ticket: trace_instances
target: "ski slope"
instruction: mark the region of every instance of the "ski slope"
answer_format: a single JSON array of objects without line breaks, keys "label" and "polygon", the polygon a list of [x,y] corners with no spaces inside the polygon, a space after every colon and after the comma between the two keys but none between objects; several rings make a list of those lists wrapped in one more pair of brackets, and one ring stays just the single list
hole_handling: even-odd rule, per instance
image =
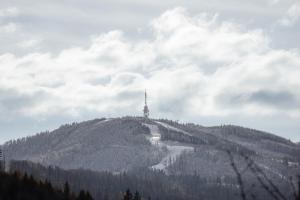
[{"label": "ski slope", "polygon": [[162,141],[161,139],[161,135],[157,126],[158,125],[148,124],[143,124],[146,126],[150,129],[150,133],[151,135],[148,139],[152,145],[154,145],[158,147],[159,148],[165,148],[167,149],[167,153],[158,164],[151,166],[152,169],[167,171],[167,169],[166,168],[174,162],[178,156],[185,152],[193,151],[194,148],[190,146],[179,145],[167,143],[166,141]]}]

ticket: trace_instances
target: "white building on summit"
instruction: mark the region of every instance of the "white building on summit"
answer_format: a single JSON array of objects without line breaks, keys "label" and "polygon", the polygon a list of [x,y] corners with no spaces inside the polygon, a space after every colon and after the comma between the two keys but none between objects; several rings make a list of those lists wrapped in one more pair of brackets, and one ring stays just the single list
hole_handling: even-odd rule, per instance
[{"label": "white building on summit", "polygon": [[145,90],[145,103],[143,111],[145,119],[146,118],[150,117],[149,116],[149,110],[147,104],[147,94]]}]

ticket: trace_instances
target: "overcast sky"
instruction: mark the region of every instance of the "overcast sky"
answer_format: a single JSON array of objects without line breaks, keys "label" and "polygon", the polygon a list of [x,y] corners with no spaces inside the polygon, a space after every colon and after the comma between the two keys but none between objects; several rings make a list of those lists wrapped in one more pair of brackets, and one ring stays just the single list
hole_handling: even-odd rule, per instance
[{"label": "overcast sky", "polygon": [[133,1],[125,0],[26,0],[0,0],[0,143],[13,139],[56,128],[61,124],[103,117],[112,117],[128,115],[142,115],[144,88],[148,90],[150,114],[152,118],[166,118],[178,120],[182,122],[192,122],[207,126],[225,124],[235,124],[271,132],[294,141],[300,141],[300,0],[254,0],[250,1],[238,0],[166,0],[162,1],[146,0]]}]

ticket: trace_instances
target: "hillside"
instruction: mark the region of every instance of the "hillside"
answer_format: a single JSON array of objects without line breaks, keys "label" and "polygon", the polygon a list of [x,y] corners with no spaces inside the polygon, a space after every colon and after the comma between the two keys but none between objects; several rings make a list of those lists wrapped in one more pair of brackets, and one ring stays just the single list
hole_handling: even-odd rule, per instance
[{"label": "hillside", "polygon": [[[299,175],[300,146],[283,138],[264,132],[231,125],[212,127],[205,127],[193,124],[181,124],[173,121],[149,119],[134,117],[122,117],[124,118],[100,119],[64,125],[53,131],[41,133],[34,136],[5,143],[2,147],[6,154],[7,159],[20,160],[27,160],[45,165],[53,165],[68,169],[75,169],[80,168],[117,173],[144,167],[161,170],[168,174],[196,174],[205,178],[214,180],[218,178],[235,177],[227,151],[233,155],[233,159],[241,170],[247,166],[247,157],[251,158],[268,176],[277,181],[284,183],[288,183],[288,177]],[[253,178],[249,169],[244,174],[249,180]]]}]

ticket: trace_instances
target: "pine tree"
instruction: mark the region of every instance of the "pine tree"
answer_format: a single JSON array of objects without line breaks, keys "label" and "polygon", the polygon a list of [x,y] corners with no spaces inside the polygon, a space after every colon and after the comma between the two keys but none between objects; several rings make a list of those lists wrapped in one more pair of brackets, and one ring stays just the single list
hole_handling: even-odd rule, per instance
[{"label": "pine tree", "polygon": [[86,199],[84,200],[93,200],[93,199],[90,193],[89,192],[88,190],[86,193]]},{"label": "pine tree", "polygon": [[136,191],[134,195],[134,196],[133,200],[141,200],[141,197],[138,191]]},{"label": "pine tree", "polygon": [[65,200],[69,200],[70,198],[70,188],[68,183],[67,181],[64,185],[64,198]]},{"label": "pine tree", "polygon": [[298,194],[297,198],[299,198],[296,200],[300,200],[300,176],[298,176]]},{"label": "pine tree", "polygon": [[84,191],[82,190],[81,190],[77,199],[78,200],[85,200],[85,195],[86,195]]},{"label": "pine tree", "polygon": [[81,190],[77,199],[75,200],[93,200],[93,199],[88,191]]},{"label": "pine tree", "polygon": [[123,196],[123,200],[134,200],[132,199],[133,197],[131,191],[128,189],[127,190]]}]

